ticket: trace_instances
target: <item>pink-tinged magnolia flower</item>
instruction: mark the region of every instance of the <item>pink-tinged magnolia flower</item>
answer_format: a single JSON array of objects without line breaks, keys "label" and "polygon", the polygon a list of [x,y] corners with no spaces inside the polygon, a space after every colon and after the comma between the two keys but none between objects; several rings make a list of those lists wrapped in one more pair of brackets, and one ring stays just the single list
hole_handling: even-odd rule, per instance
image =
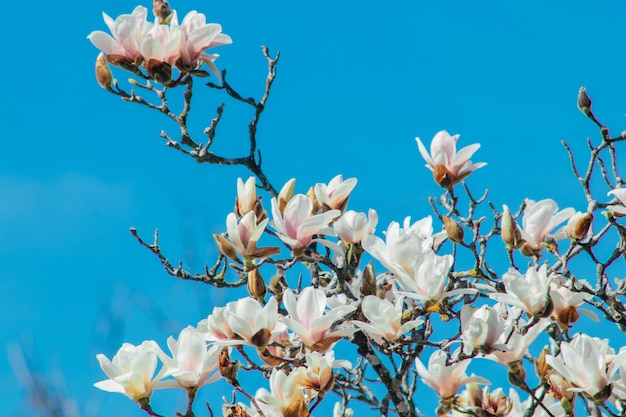
[{"label": "pink-tinged magnolia flower", "polygon": [[182,37],[183,35],[180,27],[156,24],[145,34],[141,43],[139,46],[139,50],[144,59],[148,61],[152,60],[161,63],[166,63],[172,66],[180,57],[181,46],[183,41]]},{"label": "pink-tinged magnolia flower", "polygon": [[322,290],[307,286],[296,298],[289,288],[284,294],[283,302],[290,316],[279,320],[297,334],[304,345],[316,351],[325,352],[337,341],[343,337],[353,334],[357,329],[351,327],[337,327],[333,325],[343,319],[357,308],[351,305],[339,306],[327,311],[327,298]]},{"label": "pink-tinged magnolia flower", "polygon": [[465,408],[474,415],[484,416],[503,417],[508,416],[513,405],[511,400],[505,395],[502,388],[498,388],[493,391],[487,386],[481,387],[477,384],[471,382],[461,396],[461,402],[467,403]]},{"label": "pink-tinged magnolia flower", "polygon": [[200,387],[213,382],[220,378],[220,374],[216,373],[218,362],[218,352],[214,351],[208,352],[205,338],[193,326],[189,326],[182,330],[177,341],[172,337],[168,338],[167,343],[172,356],[170,357],[160,350],[159,355],[167,370],[164,376],[172,376],[175,380],[168,380],[160,382],[159,388],[174,387],[180,387],[186,389]]},{"label": "pink-tinged magnolia flower", "polygon": [[227,307],[214,307],[212,313],[205,319],[200,321],[197,326],[198,330],[207,341],[212,342],[231,340],[235,338],[235,334],[228,323],[225,313]]},{"label": "pink-tinged magnolia flower", "polygon": [[560,342],[560,352],[558,356],[546,355],[546,362],[558,373],[576,387],[569,390],[575,392],[584,392],[601,403],[610,396],[612,388],[611,382],[614,376],[626,359],[626,351],[612,358],[608,354],[613,351],[608,346],[608,339],[601,340],[581,333],[576,335],[570,342]]},{"label": "pink-tinged magnolia flower", "polygon": [[[554,200],[550,199],[546,199],[536,202],[532,200],[526,199],[525,202],[524,216],[522,220],[522,237],[525,241],[521,248],[521,252],[526,256],[538,256],[543,248],[542,244],[557,226],[570,218],[576,212],[572,207],[558,211],[558,207]],[[551,236],[556,240],[560,240],[566,237],[565,230],[565,226],[563,226]]]},{"label": "pink-tinged magnolia flower", "polygon": [[257,223],[257,217],[254,211],[250,211],[237,221],[236,213],[230,213],[227,217],[226,223],[227,227],[228,237],[239,254],[245,257],[252,258],[264,258],[280,252],[279,247],[271,247],[257,248],[257,243],[264,231],[269,219],[266,219]]},{"label": "pink-tinged magnolia flower", "polygon": [[[549,292],[554,308],[551,316],[560,324],[567,327],[570,324],[577,321],[579,317],[579,314],[577,308],[587,300],[593,298],[592,294],[584,292],[574,292],[562,284],[559,279],[555,279],[550,284],[550,290]],[[585,311],[594,321],[599,321],[596,315],[589,311]]]},{"label": "pink-tinged magnolia flower", "polygon": [[246,297],[236,301],[227,303],[224,313],[224,317],[233,333],[238,339],[234,339],[229,342],[217,342],[222,345],[230,345],[245,344],[260,347],[266,346],[269,341],[278,318],[278,305],[275,297],[271,297],[264,307],[256,300],[250,297]]},{"label": "pink-tinged magnolia flower", "polygon": [[[183,35],[180,51],[180,62],[183,69],[195,69],[199,61],[207,64],[214,75],[219,79],[220,77],[219,71],[213,62],[219,55],[215,54],[208,54],[204,53],[205,50],[211,48],[232,43],[232,39],[227,35],[221,33],[222,29],[221,25],[213,23],[207,24],[205,15],[196,11],[190,11],[184,18],[180,26]],[[172,25],[174,26],[178,23],[173,20]]]},{"label": "pink-tinged magnolia flower", "polygon": [[366,235],[371,235],[374,231],[378,221],[378,217],[377,213],[374,209],[370,209],[367,216],[365,213],[358,213],[352,210],[346,211],[333,225],[335,231],[343,242],[350,244],[359,244]]},{"label": "pink-tinged magnolia flower", "polygon": [[104,20],[110,31],[112,36],[102,31],[94,31],[87,37],[95,46],[107,55],[107,60],[115,65],[119,65],[123,63],[131,64],[137,61],[141,56],[139,47],[146,33],[154,26],[146,20],[148,10],[142,6],[137,6],[131,14],[123,14],[119,16],[114,20],[104,12],[103,15]]},{"label": "pink-tinged magnolia flower", "polygon": [[422,239],[422,237],[412,229],[401,228],[397,222],[391,222],[385,234],[386,236],[386,242],[374,235],[367,235],[362,238],[362,246],[368,253],[379,261],[391,272],[396,276],[403,275],[412,276],[414,270],[425,252],[429,250],[428,246],[423,244],[426,239]]},{"label": "pink-tinged magnolia flower", "polygon": [[607,195],[612,195],[617,198],[619,204],[615,205],[608,205],[607,208],[610,212],[618,216],[626,216],[626,188],[617,188],[608,192]]},{"label": "pink-tinged magnolia flower", "polygon": [[402,323],[402,311],[404,303],[402,297],[399,297],[394,304],[387,300],[382,300],[372,294],[364,298],[361,307],[363,313],[370,323],[354,320],[351,322],[358,327],[379,343],[384,339],[391,341],[397,340],[405,334],[418,326],[424,322],[421,318]]},{"label": "pink-tinged magnolia flower", "polygon": [[538,270],[531,266],[523,276],[517,269],[511,268],[502,276],[502,280],[506,289],[506,293],[495,293],[490,295],[491,298],[501,302],[512,304],[520,308],[530,315],[546,317],[552,312],[553,305],[549,296],[550,282],[553,278],[547,274],[547,267],[544,263]]},{"label": "pink-tinged magnolia flower", "polygon": [[301,250],[306,249],[311,243],[316,242],[323,244],[330,247],[335,250],[342,250],[335,244],[320,238],[313,238],[313,235],[334,235],[333,229],[327,226],[342,213],[338,210],[330,210],[324,213],[315,215],[311,215],[313,204],[307,196],[298,194],[289,201],[282,214],[275,198],[271,200],[273,220],[269,223],[277,232],[277,236],[294,250],[300,249]]},{"label": "pink-tinged magnolia flower", "polygon": [[463,344],[463,350],[465,354],[469,355],[476,351],[484,354],[488,354],[495,350],[503,351],[508,350],[508,346],[500,341],[504,336],[504,340],[513,330],[511,326],[511,321],[507,321],[502,315],[502,304],[497,304],[493,307],[484,305],[477,309],[466,303],[461,310],[461,333]]},{"label": "pink-tinged magnolia flower", "polygon": [[320,204],[324,211],[331,209],[337,209],[343,211],[347,204],[350,193],[357,183],[357,178],[351,178],[344,181],[343,177],[340,173],[332,179],[328,184],[319,183],[315,185],[314,191],[316,199]]},{"label": "pink-tinged magnolia flower", "polygon": [[110,379],[97,382],[94,386],[105,391],[112,392],[117,392],[126,395],[137,403],[150,397],[154,388],[157,383],[163,376],[166,369],[162,368],[159,373],[155,376],[157,364],[157,355],[158,345],[153,341],[144,341],[141,345],[137,346],[127,343],[123,344],[111,361],[103,353],[96,356],[102,370]]},{"label": "pink-tinged magnolia flower", "polygon": [[256,213],[258,223],[259,222],[267,218],[267,214],[261,204],[260,198],[257,197],[256,188],[256,178],[252,176],[244,183],[242,179],[238,177],[237,184],[237,196],[235,204],[235,213],[238,217],[242,217],[251,211]]},{"label": "pink-tinged magnolia flower", "polygon": [[438,396],[442,399],[449,399],[455,396],[459,388],[464,385],[469,383],[490,384],[488,380],[478,376],[466,376],[465,371],[472,359],[466,359],[447,365],[448,357],[445,351],[441,350],[437,350],[430,356],[427,369],[418,357],[415,362],[418,373],[425,384],[437,392]]},{"label": "pink-tinged magnolia flower", "polygon": [[519,320],[517,330],[513,326],[513,319],[519,317],[519,310],[515,309],[510,309],[507,319],[509,331],[508,333],[502,333],[496,342],[497,345],[506,345],[506,350],[494,350],[488,355],[484,357],[493,360],[503,365],[506,365],[520,361],[528,351],[529,347],[534,341],[545,329],[550,324],[550,320],[542,319],[531,327],[523,334],[518,330],[521,328],[526,328],[531,324],[521,319]]},{"label": "pink-tinged magnolia flower", "polygon": [[450,136],[448,132],[444,130],[437,133],[432,140],[429,154],[424,145],[419,138],[416,138],[419,151],[422,156],[427,163],[425,166],[433,172],[435,181],[444,188],[450,188],[465,178],[472,172],[486,165],[486,163],[472,163],[470,159],[474,152],[480,148],[480,144],[473,144],[465,147],[457,152],[456,147],[456,143],[460,135]]}]

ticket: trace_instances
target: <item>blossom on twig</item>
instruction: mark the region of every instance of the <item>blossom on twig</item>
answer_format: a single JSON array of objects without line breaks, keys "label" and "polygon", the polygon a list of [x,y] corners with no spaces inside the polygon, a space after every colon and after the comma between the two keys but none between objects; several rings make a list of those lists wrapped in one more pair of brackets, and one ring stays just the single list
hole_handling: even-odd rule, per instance
[{"label": "blossom on twig", "polygon": [[111,361],[103,354],[95,355],[102,370],[110,379],[97,382],[94,386],[105,391],[122,393],[138,403],[150,397],[155,386],[162,378],[165,372],[165,368],[161,369],[156,376],[155,373],[158,361],[157,356],[158,345],[153,341],[145,341],[140,345],[136,346],[125,342]]},{"label": "blossom on twig", "polygon": [[474,164],[470,160],[471,156],[480,148],[480,144],[473,144],[465,147],[457,152],[456,147],[456,143],[461,135],[450,136],[447,131],[442,130],[435,135],[431,143],[429,154],[424,145],[418,137],[416,139],[419,151],[422,156],[427,163],[426,167],[432,171],[437,184],[444,188],[451,188],[474,171],[486,165],[484,162]]}]

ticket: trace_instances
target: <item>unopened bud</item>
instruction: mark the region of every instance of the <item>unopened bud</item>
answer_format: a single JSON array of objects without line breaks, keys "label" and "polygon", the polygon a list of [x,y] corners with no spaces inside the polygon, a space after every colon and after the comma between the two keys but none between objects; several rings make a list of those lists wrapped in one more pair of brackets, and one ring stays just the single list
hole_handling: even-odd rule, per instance
[{"label": "unopened bud", "polygon": [[374,265],[372,261],[370,261],[363,270],[362,277],[361,292],[363,296],[372,295],[376,295],[376,277],[375,272]]},{"label": "unopened bud", "polygon": [[223,416],[226,417],[249,417],[249,414],[247,413],[247,409],[243,406],[239,404],[231,405],[233,404],[225,404],[222,406]]},{"label": "unopened bud", "polygon": [[509,206],[504,205],[503,208],[502,218],[501,235],[502,239],[505,243],[509,251],[516,249],[518,249],[526,242],[522,239],[521,232],[508,207]]},{"label": "unopened bud", "polygon": [[100,52],[96,60],[95,67],[95,71],[96,79],[99,85],[103,88],[107,90],[111,91],[111,85],[113,81],[112,73],[106,61],[104,53]]},{"label": "unopened bud", "polygon": [[550,368],[546,360],[546,356],[549,352],[547,348],[548,347],[544,347],[539,357],[535,362],[535,366],[536,372],[542,382],[547,380],[547,374]]},{"label": "unopened bud", "polygon": [[216,234],[213,235],[219,250],[222,254],[234,261],[241,263],[237,255],[237,251],[228,239],[223,236]]},{"label": "unopened bud", "polygon": [[172,18],[172,10],[167,0],[153,0],[153,12],[155,16],[159,19],[159,24],[169,24]]},{"label": "unopened bud", "polygon": [[263,303],[266,292],[266,286],[263,278],[258,268],[248,271],[247,286],[248,291],[252,297],[259,301]]},{"label": "unopened bud", "polygon": [[521,361],[516,361],[508,363],[508,379],[510,383],[526,391],[528,387],[527,383],[525,382],[526,374],[524,369]]},{"label": "unopened bud", "polygon": [[278,198],[278,206],[281,214],[284,214],[284,211],[287,204],[290,201],[294,194],[295,187],[295,183],[296,179],[292,178],[284,185],[279,193]]},{"label": "unopened bud", "polygon": [[565,232],[568,237],[573,240],[579,240],[584,239],[587,235],[589,231],[591,224],[593,220],[593,215],[590,213],[586,213],[576,212],[568,221]]},{"label": "unopened bud", "polygon": [[307,193],[307,195],[311,201],[312,202],[312,206],[311,215],[314,215],[318,213],[321,207],[321,206],[319,202],[316,197],[314,187],[310,187]]},{"label": "unopened bud", "polygon": [[218,362],[218,368],[221,376],[231,382],[237,380],[237,373],[238,367],[237,363],[233,363],[230,358],[227,347],[224,347],[219,355]]},{"label": "unopened bud", "polygon": [[449,239],[455,243],[462,243],[464,236],[464,231],[461,225],[448,216],[444,216],[443,221],[444,227]]},{"label": "unopened bud", "polygon": [[591,117],[592,115],[591,108],[592,102],[585,88],[584,87],[580,87],[578,95],[577,102],[578,109],[586,115],[586,116]]}]

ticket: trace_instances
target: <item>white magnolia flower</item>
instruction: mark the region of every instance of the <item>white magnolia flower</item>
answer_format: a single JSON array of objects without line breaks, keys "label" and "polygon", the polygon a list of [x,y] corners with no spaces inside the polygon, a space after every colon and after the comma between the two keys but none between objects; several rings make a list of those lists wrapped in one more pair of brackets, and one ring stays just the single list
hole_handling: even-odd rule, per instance
[{"label": "white magnolia flower", "polygon": [[565,230],[566,226],[561,227],[559,230],[553,233],[555,228],[575,214],[575,210],[571,207],[558,211],[558,207],[555,201],[551,199],[546,199],[535,202],[529,199],[525,199],[526,206],[524,210],[521,233],[522,237],[525,241],[521,249],[522,253],[528,256],[538,256],[543,248],[542,244],[547,236],[551,235],[556,241],[566,237]]},{"label": "white magnolia flower", "polygon": [[511,268],[502,276],[502,280],[506,289],[506,293],[495,293],[490,295],[490,298],[517,306],[529,314],[535,316],[544,316],[551,313],[552,309],[552,304],[549,295],[551,277],[547,273],[547,267],[544,263],[538,270],[531,266],[523,276],[517,269]]},{"label": "white magnolia flower", "polygon": [[[269,381],[270,387],[270,393],[266,390],[259,390],[256,395],[257,400],[275,407],[284,413],[289,410],[290,415],[308,415],[307,405],[300,383],[303,373],[306,372],[304,367],[299,367],[287,375],[284,371],[273,368]],[[298,414],[298,410],[303,412],[306,410],[307,414]]]},{"label": "white magnolia flower", "polygon": [[118,16],[115,20],[103,12],[103,18],[111,33],[110,35],[102,31],[94,31],[87,37],[95,46],[107,55],[107,60],[115,65],[125,60],[129,64],[138,60],[141,56],[139,47],[146,33],[152,28],[153,24],[146,21],[148,10],[142,6],[137,6],[131,14],[123,14]]},{"label": "white magnolia flower", "polygon": [[412,223],[410,217],[405,217],[402,228],[398,222],[391,222],[385,233],[385,241],[378,237],[373,235],[367,235],[362,240],[362,244],[364,249],[383,264],[388,270],[396,275],[407,275],[412,276],[416,267],[427,252],[431,252],[435,241],[439,237],[433,235],[432,218],[429,216]]},{"label": "white magnolia flower", "polygon": [[256,192],[256,178],[252,176],[245,182],[240,178],[237,179],[237,196],[235,204],[235,211],[240,217],[243,216],[249,212],[255,212],[256,210],[258,200]]},{"label": "white magnolia flower", "polygon": [[607,195],[612,195],[617,198],[617,202],[620,204],[616,204],[607,206],[607,209],[611,212],[619,216],[626,216],[626,188],[617,188],[609,191]]},{"label": "white magnolia flower", "polygon": [[200,321],[197,326],[198,330],[207,341],[212,342],[235,339],[235,335],[227,321],[224,312],[225,314],[226,307],[214,307],[213,311],[207,318]]},{"label": "white magnolia flower", "polygon": [[422,156],[427,163],[426,167],[433,172],[435,181],[441,186],[445,188],[451,187],[461,181],[472,172],[486,165],[486,163],[477,163],[475,164],[470,161],[471,156],[480,148],[480,144],[473,144],[465,147],[457,152],[456,147],[456,143],[460,135],[450,136],[448,132],[444,130],[437,133],[432,140],[429,154],[424,145],[419,138],[416,138],[419,151]]},{"label": "white magnolia flower", "polygon": [[365,213],[358,213],[351,210],[344,212],[342,216],[337,220],[335,222],[333,226],[335,231],[341,240],[346,243],[359,244],[366,235],[371,235],[374,231],[378,221],[378,216],[376,210],[370,209],[367,216]]},{"label": "white magnolia flower", "polygon": [[470,355],[473,351],[477,350],[482,353],[488,354],[495,350],[503,351],[508,350],[508,345],[501,343],[504,334],[504,340],[512,330],[512,321],[507,321],[502,315],[502,308],[500,303],[493,307],[484,305],[477,309],[466,303],[462,308],[460,313],[461,323],[461,334],[464,346],[463,350],[465,354]]},{"label": "white magnolia flower", "polygon": [[234,302],[229,302],[223,312],[223,316],[237,339],[232,339],[228,342],[217,342],[221,345],[228,345],[245,344],[260,347],[265,346],[268,342],[275,327],[276,322],[278,318],[278,305],[275,297],[272,296],[264,307],[258,301],[251,297],[246,297]]},{"label": "white magnolia flower", "polygon": [[338,246],[331,242],[317,238],[313,238],[314,235],[319,235],[323,234],[332,236],[336,233],[328,225],[342,213],[338,210],[330,210],[324,213],[315,215],[311,215],[313,204],[307,196],[300,194],[294,196],[286,205],[282,213],[277,201],[274,197],[271,202],[273,219],[270,224],[277,232],[277,236],[285,243],[293,249],[306,249],[311,243],[316,242],[323,244],[337,250]]},{"label": "white magnolia flower", "polygon": [[226,221],[227,227],[228,237],[239,254],[245,257],[264,258],[280,252],[280,249],[276,247],[269,247],[257,248],[257,244],[265,229],[269,219],[258,221],[257,217],[254,211],[249,211],[238,220],[235,213],[230,213],[227,217]]},{"label": "white magnolia flower", "polygon": [[214,382],[221,377],[219,373],[216,373],[218,362],[218,352],[215,351],[209,352],[207,346],[205,338],[200,334],[196,328],[189,326],[182,330],[177,341],[172,337],[168,338],[167,344],[173,357],[170,357],[160,350],[160,356],[167,370],[165,376],[170,376],[174,377],[174,381],[162,381],[160,385],[163,387],[168,386],[186,388],[200,387],[206,384]]},{"label": "white magnolia flower", "polygon": [[383,338],[389,341],[393,341],[398,339],[424,322],[421,318],[402,323],[402,311],[404,303],[402,297],[399,297],[393,305],[389,300],[384,300],[372,295],[364,297],[361,307],[363,313],[370,323],[362,322],[364,321],[353,320],[352,323],[364,331],[373,338],[380,343]]},{"label": "white magnolia flower", "polygon": [[357,178],[351,178],[344,181],[343,177],[340,173],[332,179],[328,184],[319,183],[315,185],[314,190],[315,197],[325,211],[327,209],[337,209],[343,211],[347,204],[350,192],[353,190],[357,183]]},{"label": "white magnolia flower", "polygon": [[326,310],[327,304],[327,298],[322,290],[311,287],[305,287],[296,299],[290,288],[284,294],[283,302],[290,316],[279,320],[297,334],[304,345],[312,349],[323,353],[342,337],[353,334],[356,330],[353,326],[334,328],[335,323],[344,320],[346,316],[357,308],[351,305],[338,306],[330,310]]},{"label": "white magnolia flower", "polygon": [[546,362],[557,372],[571,383],[576,388],[569,388],[575,392],[584,392],[598,400],[603,401],[608,398],[611,393],[611,382],[614,376],[626,359],[626,351],[614,357],[608,356],[613,350],[609,348],[607,339],[601,340],[582,333],[577,335],[569,342],[561,342],[559,356],[546,355]]},{"label": "white magnolia flower", "polygon": [[150,397],[155,386],[163,376],[166,369],[162,368],[159,373],[155,376],[157,364],[157,355],[158,345],[153,341],[145,341],[140,345],[136,346],[129,343],[124,343],[111,361],[103,353],[96,356],[102,370],[110,379],[105,380],[95,383],[94,386],[105,391],[122,393],[137,402]]},{"label": "white magnolia flower", "polygon": [[437,392],[440,399],[448,399],[455,396],[460,387],[471,382],[482,384],[489,384],[489,381],[479,376],[466,376],[465,371],[472,359],[466,359],[454,362],[448,365],[448,357],[445,351],[441,350],[437,350],[430,356],[427,369],[423,364],[418,357],[416,360],[416,365],[417,371],[424,383]]},{"label": "white magnolia flower", "polygon": [[[207,64],[213,74],[219,79],[221,78],[218,70],[213,61],[220,55],[214,54],[208,54],[204,52],[207,49],[232,43],[230,36],[221,33],[222,29],[221,25],[214,23],[206,23],[206,19],[205,15],[194,10],[192,10],[184,17],[180,27],[183,36],[182,37],[180,48],[180,64],[183,69],[195,69],[199,62],[203,62]],[[170,24],[173,26],[177,25],[176,15]]]},{"label": "white magnolia flower", "polygon": [[[493,360],[501,364],[506,365],[520,361],[528,351],[529,347],[551,322],[547,319],[542,319],[531,327],[528,328],[529,323],[519,318],[517,330],[513,326],[513,319],[519,317],[519,309],[509,309],[509,313],[507,319],[509,323],[509,332],[502,333],[496,342],[497,345],[504,345],[507,347],[502,350],[494,350],[484,358]],[[520,332],[519,328],[527,328],[526,333]]]}]

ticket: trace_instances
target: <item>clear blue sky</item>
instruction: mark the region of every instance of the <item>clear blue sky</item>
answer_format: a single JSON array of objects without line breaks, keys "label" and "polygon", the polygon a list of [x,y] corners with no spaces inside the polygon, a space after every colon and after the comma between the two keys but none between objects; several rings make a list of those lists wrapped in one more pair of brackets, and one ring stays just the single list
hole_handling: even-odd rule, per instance
[{"label": "clear blue sky", "polygon": [[[429,215],[426,197],[441,194],[419,154],[413,137],[429,141],[439,129],[461,134],[461,144],[482,143],[473,162],[489,162],[468,181],[476,194],[488,187],[494,204],[517,207],[523,198],[554,198],[560,206],[586,209],[581,191],[573,179],[561,140],[566,138],[583,157],[586,137],[598,138],[597,128],[576,109],[577,89],[584,84],[592,96],[597,117],[616,132],[626,128],[626,36],[622,27],[626,6],[619,1],[433,2],[404,1],[218,2],[174,0],[180,15],[197,8],[233,38],[234,44],[220,48],[217,66],[229,70],[229,80],[243,95],[260,96],[267,68],[259,46],[282,51],[278,77],[258,132],[265,168],[276,187],[295,176],[300,192],[339,173],[360,179],[349,206],[362,212],[375,207],[380,214],[379,234],[392,220]],[[163,250],[175,261],[181,258],[189,270],[199,270],[216,256],[211,234],[225,230],[225,219],[234,202],[236,177],[249,175],[241,169],[200,165],[164,145],[158,134],[163,128],[175,134],[177,128],[155,112],[122,101],[99,88],[92,75],[97,51],[85,37],[93,30],[106,30],[100,11],[113,16],[130,12],[138,3],[131,1],[35,2],[13,1],[3,5],[0,122],[3,145],[0,160],[0,341],[4,346],[16,341],[31,347],[37,367],[48,372],[66,394],[77,399],[83,416],[141,415],[126,398],[96,391],[91,384],[103,378],[94,355],[101,351],[111,356],[123,341],[157,340],[163,347],[168,336],[205,317],[215,304],[223,305],[228,294],[199,284],[178,281],[165,275],[156,259],[134,241],[127,229],[133,225],[147,238],[158,226]],[[222,99],[228,102],[215,146],[225,154],[236,156],[246,137],[248,109],[207,88],[193,108],[191,123],[199,139]],[[26,414],[26,401],[14,380],[4,351],[0,353],[0,408],[8,417]],[[115,74],[124,86],[127,75],[119,70]]]}]

